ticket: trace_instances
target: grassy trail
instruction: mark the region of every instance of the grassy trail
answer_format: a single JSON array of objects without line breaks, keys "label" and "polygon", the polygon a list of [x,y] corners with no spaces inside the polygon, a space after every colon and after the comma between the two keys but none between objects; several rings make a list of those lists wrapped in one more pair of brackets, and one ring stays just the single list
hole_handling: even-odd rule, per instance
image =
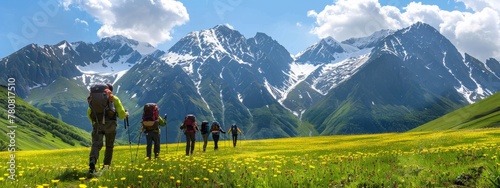
[{"label": "grassy trail", "polygon": [[[189,157],[184,155],[185,143],[173,143],[168,145],[169,150],[167,155],[164,144],[161,148],[161,159],[149,161],[145,160],[145,148],[143,144],[139,149],[138,158],[132,163],[129,146],[116,146],[112,167],[101,176],[94,178],[86,178],[89,148],[66,149],[56,150],[19,151],[15,153],[15,181],[9,180],[9,167],[10,153],[6,152],[0,153],[1,167],[5,173],[0,182],[0,187],[144,187],[340,187],[451,187],[456,185],[482,187],[492,187],[499,184],[500,129],[479,129],[458,131],[397,133],[339,136],[305,137],[262,140],[239,140],[237,147],[233,149],[229,140],[220,140],[219,151],[213,151],[213,142],[209,142],[207,152],[200,152],[201,143],[197,142],[194,156]],[[136,154],[137,144],[132,146],[132,159]]]}]

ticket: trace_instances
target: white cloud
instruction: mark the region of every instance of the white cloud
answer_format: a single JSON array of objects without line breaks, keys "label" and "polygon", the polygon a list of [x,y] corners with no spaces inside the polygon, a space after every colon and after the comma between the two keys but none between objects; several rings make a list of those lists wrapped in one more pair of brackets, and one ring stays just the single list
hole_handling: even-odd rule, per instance
[{"label": "white cloud", "polygon": [[383,29],[400,29],[408,26],[416,22],[421,21],[429,24],[436,28],[456,46],[462,53],[466,52],[483,61],[488,58],[493,57],[500,59],[500,1],[482,0],[455,0],[464,3],[470,12],[451,11],[443,10],[436,5],[427,5],[420,3],[410,2],[402,11],[394,6],[381,6],[378,0],[337,0],[331,5],[327,5],[322,11],[318,12],[312,10],[307,12],[307,15],[316,19],[316,25],[310,32],[321,38],[331,36],[338,40],[344,40],[353,37],[360,37],[369,35],[376,31]]},{"label": "white cloud", "polygon": [[139,1],[115,0],[66,0],[62,3],[67,11],[71,5],[78,7],[94,17],[102,25],[96,34],[101,38],[116,35],[122,35],[140,41],[147,42],[155,46],[165,41],[172,39],[171,34],[174,27],[185,24],[190,19],[185,6],[181,2],[174,0],[161,0]]},{"label": "white cloud", "polygon": [[76,18],[74,22],[77,23],[82,24],[88,27],[89,25],[87,21],[77,18]]}]

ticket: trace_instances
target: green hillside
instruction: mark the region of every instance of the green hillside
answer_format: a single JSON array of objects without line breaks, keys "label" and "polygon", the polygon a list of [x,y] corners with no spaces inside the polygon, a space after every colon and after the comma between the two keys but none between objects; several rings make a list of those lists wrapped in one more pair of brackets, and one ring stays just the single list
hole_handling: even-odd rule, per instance
[{"label": "green hillside", "polygon": [[500,127],[500,92],[487,98],[470,105],[464,107],[447,114],[441,117],[411,130],[409,131],[428,131],[449,130],[466,129],[481,128],[496,127]]},{"label": "green hillside", "polygon": [[37,88],[31,90],[31,94],[26,99],[26,101],[44,112],[48,113],[61,120],[67,123],[90,132],[92,128],[87,118],[86,113],[88,106],[87,99],[89,92],[84,85],[80,81],[67,79],[67,78],[60,77],[46,86]]},{"label": "green hillside", "polygon": [[[14,123],[10,123],[9,120],[7,111],[8,101],[6,100],[8,95],[6,87],[0,87],[0,94],[2,98],[0,102],[3,107],[0,120],[0,129],[3,133],[0,136],[0,151],[4,151],[8,149],[8,145],[10,141],[9,135],[7,134],[13,130],[15,131],[15,144],[16,150],[57,149],[75,147],[88,146],[90,142],[90,134],[80,129],[76,128],[57,119],[52,116],[42,112],[29,104],[25,101],[18,97],[16,97],[15,104],[15,116]],[[18,126],[15,128],[11,129],[7,126]]]}]

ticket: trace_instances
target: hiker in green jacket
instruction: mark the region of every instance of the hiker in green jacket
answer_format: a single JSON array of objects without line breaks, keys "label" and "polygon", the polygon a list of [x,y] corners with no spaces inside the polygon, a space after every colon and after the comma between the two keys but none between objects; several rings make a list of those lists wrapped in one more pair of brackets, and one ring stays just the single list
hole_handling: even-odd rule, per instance
[{"label": "hiker in green jacket", "polygon": [[[89,175],[93,175],[96,171],[96,164],[98,160],[100,151],[104,145],[106,146],[104,156],[103,168],[108,168],[111,163],[113,153],[114,143],[116,135],[117,117],[120,119],[124,119],[128,116],[128,112],[126,112],[119,98],[112,95],[113,87],[111,84],[98,84],[91,87],[91,93],[88,99],[89,106],[87,113],[88,118],[92,124],[92,143],[89,158]],[[108,97],[105,99],[99,99],[103,96]],[[104,142],[104,136],[105,138],[105,145]],[[102,94],[106,92],[106,95]]]}]

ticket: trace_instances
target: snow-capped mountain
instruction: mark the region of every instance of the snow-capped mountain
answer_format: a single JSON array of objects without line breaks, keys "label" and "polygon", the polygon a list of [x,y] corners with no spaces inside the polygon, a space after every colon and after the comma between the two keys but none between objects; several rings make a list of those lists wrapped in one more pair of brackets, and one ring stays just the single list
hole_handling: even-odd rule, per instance
[{"label": "snow-capped mountain", "polygon": [[163,54],[150,45],[125,38],[121,36],[107,37],[94,44],[82,42],[77,42],[71,43],[64,41],[54,45],[47,45],[41,46],[34,44],[28,45],[14,53],[0,60],[3,67],[0,71],[1,79],[0,84],[6,84],[7,77],[12,77],[16,79],[16,91],[17,95],[24,98],[36,107],[80,128],[87,130],[92,129],[88,124],[88,120],[85,114],[88,105],[85,99],[88,94],[87,87],[96,82],[114,82],[134,65],[138,61],[146,56],[159,56]]},{"label": "snow-capped mountain", "polygon": [[162,55],[161,51],[157,50],[149,44],[128,39],[122,36],[113,36],[115,37],[104,38],[95,44],[82,42],[67,43],[67,41],[63,41],[57,44],[40,46],[35,44],[28,45],[14,53],[0,60],[4,67],[1,71],[3,77],[10,76],[17,77],[19,86],[18,92],[21,97],[26,97],[29,93],[30,89],[48,85],[60,76],[73,79],[78,79],[82,80],[84,84],[89,85],[96,82],[113,82],[121,75],[129,69],[138,61],[145,56],[150,55]]},{"label": "snow-capped mountain", "polygon": [[[16,83],[26,87],[20,87],[20,96],[25,97],[39,108],[58,117],[70,118],[78,127],[89,127],[85,115],[70,112],[85,111],[87,105],[85,99],[87,85],[97,82],[112,82],[115,86],[115,93],[122,101],[133,117],[140,117],[143,104],[150,102],[159,103],[160,113],[168,114],[169,125],[179,125],[187,113],[194,113],[200,121],[218,121],[226,128],[233,123],[238,124],[248,138],[264,138],[322,134],[391,132],[408,130],[457,108],[481,99],[500,90],[500,63],[495,59],[489,59],[484,63],[467,54],[463,55],[443,36],[428,24],[418,23],[397,31],[384,30],[362,38],[354,38],[339,42],[329,36],[294,56],[270,36],[263,33],[247,38],[234,29],[221,25],[205,30],[191,32],[181,39],[166,52],[155,49],[149,45],[119,36],[105,38],[95,44],[80,42],[69,43],[65,41],[55,45],[30,45],[7,57],[0,60],[5,69],[0,70],[3,75],[16,76]],[[175,142],[179,131],[178,126],[167,126],[169,142]],[[49,95],[52,91],[69,93],[57,95],[59,100],[54,100],[55,95]],[[130,118],[131,124],[138,125],[141,118]],[[1,84],[6,84],[4,77]]]},{"label": "snow-capped mountain", "polygon": [[339,59],[343,59],[351,53],[355,52],[359,50],[359,48],[348,44],[344,44],[339,42],[331,37],[326,38],[322,39],[317,43],[296,55],[296,62],[309,62],[313,64],[329,62],[333,62]]},{"label": "snow-capped mountain", "polygon": [[389,35],[393,33],[394,33],[394,31],[386,29],[382,30],[375,32],[369,36],[365,37],[357,38],[351,38],[341,42],[344,44],[347,44],[353,46],[354,46],[360,49],[368,48],[372,48],[373,47],[384,38]]},{"label": "snow-capped mountain", "polygon": [[363,65],[355,73],[331,89],[326,95],[311,106],[303,115],[303,120],[318,126],[317,131],[321,134],[360,133],[383,132],[405,131],[445,114],[456,108],[479,100],[496,92],[500,89],[500,80],[494,71],[494,67],[498,67],[498,63],[490,60],[489,64],[482,63],[468,55],[462,56],[450,41],[429,25],[422,23],[418,23],[409,27],[394,32],[385,37],[374,46]]},{"label": "snow-capped mountain", "polygon": [[[197,114],[198,120],[219,121],[223,126],[227,127],[234,122],[239,124],[240,128],[245,131],[247,136],[252,138],[285,137],[298,135],[294,127],[298,126],[291,113],[278,103],[268,89],[271,82],[275,88],[285,85],[286,71],[293,60],[285,48],[270,37],[262,33],[257,33],[255,37],[247,39],[237,31],[223,25],[219,25],[211,29],[191,32],[176,43],[162,57],[144,59],[123,76],[116,84],[121,90],[116,94],[136,101],[139,105],[149,101],[159,101],[160,108],[166,110],[174,124],[181,122],[184,115],[188,113]],[[173,139],[179,130],[173,129],[171,133]]]}]

